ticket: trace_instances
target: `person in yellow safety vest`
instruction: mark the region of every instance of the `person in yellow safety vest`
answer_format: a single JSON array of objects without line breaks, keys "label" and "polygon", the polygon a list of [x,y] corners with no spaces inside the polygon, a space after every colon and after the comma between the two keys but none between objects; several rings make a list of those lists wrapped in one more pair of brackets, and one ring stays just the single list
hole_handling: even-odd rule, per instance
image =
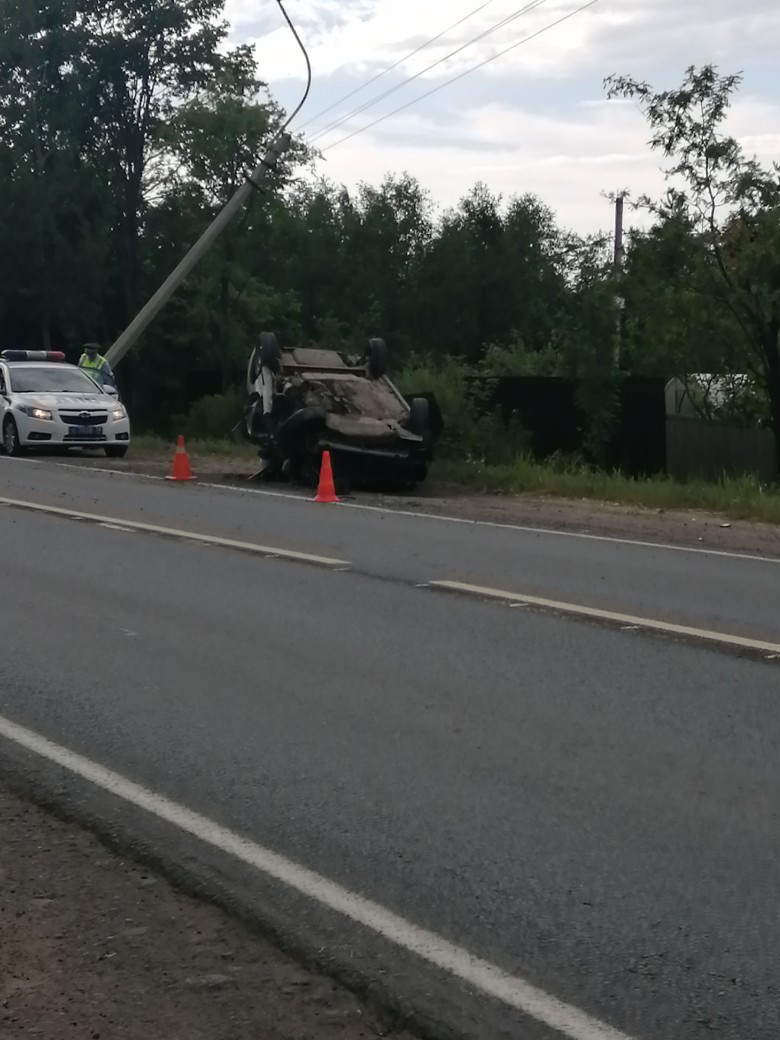
[{"label": "person in yellow safety vest", "polygon": [[115,382],[113,372],[106,358],[101,355],[99,345],[95,343],[86,343],[83,348],[84,352],[79,359],[78,366],[94,379],[99,385],[115,387]]}]

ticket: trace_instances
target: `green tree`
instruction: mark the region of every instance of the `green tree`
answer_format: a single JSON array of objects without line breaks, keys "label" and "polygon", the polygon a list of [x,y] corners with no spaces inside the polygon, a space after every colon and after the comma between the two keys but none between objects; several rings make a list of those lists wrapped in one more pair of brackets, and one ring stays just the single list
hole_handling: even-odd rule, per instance
[{"label": "green tree", "polygon": [[[177,110],[157,140],[160,151],[159,166],[168,168],[168,180],[185,199],[187,208],[198,213],[198,224],[204,227],[227,202],[261,158],[265,142],[281,126],[282,112],[267,96],[262,98],[263,84],[253,76],[238,74],[241,70],[230,68],[217,77],[207,90]],[[190,324],[194,323],[217,349],[223,392],[232,384],[238,362],[243,363],[258,332],[269,324],[279,328],[298,307],[293,293],[275,290],[265,283],[253,260],[252,210],[267,205],[268,195],[288,182],[292,165],[304,161],[307,155],[301,145],[296,143],[277,169],[273,182],[268,182],[244,215],[223,233],[220,240],[190,281]]]},{"label": "green tree", "polygon": [[3,321],[22,340],[36,340],[46,346],[70,336],[81,321],[98,322],[101,306],[99,272],[103,269],[109,251],[102,239],[108,196],[105,185],[86,160],[85,111],[89,103],[88,91],[76,73],[73,57],[85,47],[84,28],[75,21],[71,0],[40,0],[23,4],[5,4],[0,7],[0,155],[4,189],[0,203],[5,263]]},{"label": "green tree", "polygon": [[767,418],[774,431],[780,467],[780,166],[768,170],[746,156],[736,140],[724,132],[723,126],[733,95],[742,80],[738,75],[723,76],[710,64],[700,69],[689,67],[679,88],[656,92],[649,84],[627,77],[614,76],[605,81],[609,97],[628,97],[639,102],[651,128],[651,145],[671,161],[666,173],[671,185],[661,201],[641,200],[663,221],[676,220],[693,229],[695,244],[712,277],[709,303],[733,322],[734,334],[725,360],[731,372],[746,371],[758,381],[770,406]]},{"label": "green tree", "polygon": [[156,186],[149,163],[162,131],[179,107],[210,86],[216,75],[233,73],[237,78],[250,78],[255,66],[248,47],[225,51],[228,27],[222,16],[225,0],[74,0],[76,18],[83,30],[86,45],[75,59],[77,74],[90,87],[93,114],[92,161],[103,169],[114,193],[116,210],[114,226],[120,261],[122,318],[129,321],[138,303],[139,244],[150,190]]},{"label": "green tree", "polygon": [[26,308],[47,343],[54,329],[59,335],[114,334],[136,310],[144,259],[141,236],[161,170],[152,162],[162,130],[180,106],[208,87],[217,74],[248,78],[255,72],[249,49],[226,50],[227,25],[221,17],[224,0],[28,0],[0,5],[0,139],[9,173],[3,205],[7,248],[17,252],[19,266],[6,299],[6,310]]},{"label": "green tree", "polygon": [[728,373],[738,358],[732,344],[740,341],[741,331],[729,309],[711,304],[720,294],[720,275],[706,257],[697,234],[685,219],[675,214],[659,220],[649,231],[634,235],[628,253],[622,290],[626,300],[627,326],[626,363],[632,373],[684,378],[693,373]]}]

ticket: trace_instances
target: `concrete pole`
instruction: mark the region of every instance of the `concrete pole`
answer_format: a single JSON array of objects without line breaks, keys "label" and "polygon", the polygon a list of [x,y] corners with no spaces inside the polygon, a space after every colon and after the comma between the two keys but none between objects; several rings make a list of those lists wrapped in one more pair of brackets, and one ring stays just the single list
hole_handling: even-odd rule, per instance
[{"label": "concrete pole", "polygon": [[121,361],[191,272],[219,237],[236,214],[243,209],[257,185],[268,172],[275,169],[279,159],[290,147],[291,135],[283,132],[270,145],[257,167],[239,188],[174,270],[106,353],[106,358],[113,368]]},{"label": "concrete pole", "polygon": [[619,294],[615,298],[616,308],[616,336],[614,352],[615,369],[619,372],[624,351],[625,331],[625,300],[620,291],[620,277],[622,273],[625,255],[623,227],[624,213],[624,194],[618,194],[615,200],[615,229],[614,252],[614,267]]}]

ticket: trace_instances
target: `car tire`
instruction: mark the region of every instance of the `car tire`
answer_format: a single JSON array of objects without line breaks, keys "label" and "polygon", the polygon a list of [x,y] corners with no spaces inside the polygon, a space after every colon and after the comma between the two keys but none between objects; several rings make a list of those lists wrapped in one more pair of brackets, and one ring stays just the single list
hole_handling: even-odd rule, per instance
[{"label": "car tire", "polygon": [[10,416],[5,419],[3,426],[3,446],[6,454],[13,457],[19,457],[25,453],[25,448],[20,442],[17,424],[13,418]]},{"label": "car tire", "polygon": [[274,372],[278,371],[281,358],[281,349],[275,334],[267,332],[261,332],[260,337],[260,347],[259,351],[261,364]]},{"label": "car tire", "polygon": [[379,338],[371,338],[368,343],[368,348],[367,359],[369,375],[374,379],[380,379],[386,374],[388,366],[388,353],[385,341]]},{"label": "car tire", "polygon": [[106,445],[104,450],[107,458],[120,459],[126,456],[128,449],[128,445]]},{"label": "car tire", "polygon": [[324,410],[315,406],[308,406],[294,412],[277,427],[276,438],[278,442],[285,450],[301,437],[309,437],[314,433],[319,431],[325,424],[325,414]]},{"label": "car tire", "polygon": [[315,454],[304,452],[293,461],[292,470],[295,482],[306,488],[317,488],[320,474],[320,458]]},{"label": "car tire", "polygon": [[260,369],[260,363],[259,351],[256,346],[251,353],[247,368],[247,391],[250,396],[253,392],[254,384],[258,377]]},{"label": "car tire", "polygon": [[409,428],[411,432],[421,437],[427,442],[431,439],[431,424],[430,403],[426,398],[420,397],[415,397],[410,402],[410,411]]}]

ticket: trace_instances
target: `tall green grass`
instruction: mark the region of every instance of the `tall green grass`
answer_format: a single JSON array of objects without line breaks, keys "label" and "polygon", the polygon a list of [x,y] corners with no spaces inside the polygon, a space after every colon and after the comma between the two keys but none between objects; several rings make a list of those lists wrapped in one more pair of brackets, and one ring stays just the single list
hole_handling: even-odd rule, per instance
[{"label": "tall green grass", "polygon": [[[217,457],[226,459],[249,460],[257,458],[257,450],[252,444],[237,444],[230,438],[204,437],[186,438],[187,451],[192,455],[202,457]],[[154,435],[139,435],[133,437],[128,457],[143,460],[158,460],[169,459],[176,447],[176,438],[170,439]]]},{"label": "tall green grass", "polygon": [[744,518],[780,524],[780,486],[766,487],[753,477],[724,478],[717,482],[693,481],[681,484],[666,477],[635,479],[592,466],[580,458],[553,457],[539,463],[530,456],[528,434],[518,425],[505,426],[497,416],[483,414],[469,391],[468,375],[475,373],[464,361],[454,358],[439,359],[413,358],[397,379],[406,394],[433,390],[442,412],[445,428],[430,479],[479,492],[513,494],[528,493],[570,498],[591,499],[658,509],[698,509],[720,513],[735,519]]},{"label": "tall green grass", "polygon": [[[450,357],[442,359],[413,358],[397,378],[404,393],[434,391],[446,425],[431,472],[431,485],[447,485],[477,493],[517,494],[526,493],[577,499],[592,499],[659,510],[688,509],[711,511],[736,519],[752,519],[780,525],[780,486],[766,487],[755,478],[725,478],[716,482],[692,481],[681,485],[666,477],[635,479],[593,467],[581,459],[554,457],[538,463],[530,455],[528,434],[518,425],[505,426],[496,415],[484,415],[469,391],[468,376],[474,372],[460,359]],[[250,464],[257,454],[252,445],[237,445],[227,435],[241,401],[238,392],[201,399],[186,417],[179,417],[177,428],[187,435],[187,448],[195,458],[210,457]],[[153,436],[134,437],[130,458],[169,461],[175,441]]]},{"label": "tall green grass", "polygon": [[725,478],[717,482],[691,481],[681,485],[668,477],[630,478],[618,472],[604,472],[592,469],[580,463],[561,460],[538,463],[526,456],[521,456],[508,463],[494,464],[444,459],[435,462],[431,472],[431,481],[467,488],[474,492],[505,494],[528,493],[575,499],[590,499],[660,510],[689,509],[719,513],[734,519],[748,519],[780,524],[780,488],[766,486],[751,477]]}]

